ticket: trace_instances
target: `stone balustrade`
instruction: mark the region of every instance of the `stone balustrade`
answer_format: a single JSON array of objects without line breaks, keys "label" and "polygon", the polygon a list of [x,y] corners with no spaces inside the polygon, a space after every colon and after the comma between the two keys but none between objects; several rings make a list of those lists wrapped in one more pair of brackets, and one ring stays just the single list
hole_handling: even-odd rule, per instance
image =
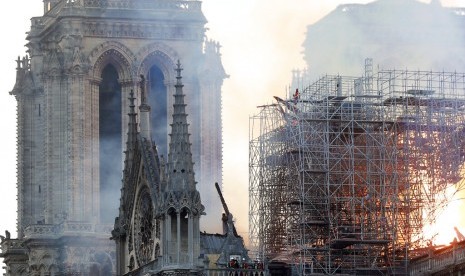
[{"label": "stone balustrade", "polygon": [[10,253],[13,249],[15,251],[22,250],[26,250],[25,245],[24,247],[23,241],[16,239],[7,239],[1,242],[1,250],[0,257],[3,257],[4,252],[10,251]]},{"label": "stone balustrade", "polygon": [[465,243],[461,243],[459,244],[454,244],[446,248],[434,251],[433,251],[427,256],[422,257],[412,261],[410,265],[409,271],[409,275],[430,275],[437,272],[445,270],[449,270],[455,266],[462,265],[465,263]]},{"label": "stone balustrade", "polygon": [[64,8],[75,7],[103,8],[124,9],[174,9],[178,10],[180,9],[188,11],[201,11],[201,2],[194,0],[175,0],[155,1],[151,0],[147,1],[119,0],[68,0],[64,1],[61,1],[55,4],[50,11],[50,15],[54,15]]},{"label": "stone balustrade", "polygon": [[24,232],[26,238],[55,238],[62,235],[75,234],[75,233],[84,234],[89,234],[93,235],[98,234],[104,234],[111,235],[111,231],[113,230],[113,225],[107,224],[98,224],[78,222],[65,222],[61,224],[39,224],[31,225],[26,228]]},{"label": "stone balustrade", "polygon": [[27,227],[24,231],[25,238],[49,238],[56,237],[61,231],[60,227],[58,225],[50,224],[34,224],[36,225],[31,225]]},{"label": "stone balustrade", "polygon": [[176,0],[178,1],[144,1],[122,0],[110,0],[112,1],[104,0],[69,0],[64,4],[67,6],[82,6],[94,8],[103,8],[126,9],[151,9],[178,10],[180,9],[188,11],[194,11],[196,12],[201,11],[201,1]]},{"label": "stone balustrade", "polygon": [[189,254],[185,253],[180,253],[179,256],[180,259],[178,263],[177,258],[177,254],[175,253],[173,254],[169,254],[166,259],[165,257],[164,265],[166,266],[182,264],[188,264],[192,265],[194,264],[189,261]]}]

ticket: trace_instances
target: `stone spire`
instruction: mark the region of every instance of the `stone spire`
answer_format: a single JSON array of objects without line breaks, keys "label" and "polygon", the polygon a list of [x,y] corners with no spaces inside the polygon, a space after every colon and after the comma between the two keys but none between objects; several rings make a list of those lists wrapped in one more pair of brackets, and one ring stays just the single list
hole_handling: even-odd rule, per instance
[{"label": "stone spire", "polygon": [[161,218],[164,236],[162,241],[163,247],[163,267],[169,267],[170,270],[174,264],[177,268],[179,275],[185,275],[186,270],[193,271],[199,268],[197,263],[200,252],[200,239],[199,220],[201,215],[204,214],[204,207],[201,203],[200,194],[196,189],[195,184],[191,147],[189,139],[186,106],[182,89],[181,65],[178,60],[176,71],[177,71],[175,89],[173,118],[171,129],[167,168],[167,184],[163,192],[157,202],[157,217]]},{"label": "stone spire", "polygon": [[131,90],[129,99],[130,103],[129,107],[130,109],[128,115],[129,116],[128,129],[127,136],[128,134],[126,146],[127,144],[127,151],[129,152],[134,149],[136,143],[137,137],[137,126],[136,117],[137,115],[135,111],[135,105],[134,103],[135,99],[133,90]]},{"label": "stone spire", "polygon": [[131,168],[134,161],[134,157],[136,153],[137,147],[137,134],[138,136],[136,118],[135,105],[134,103],[135,99],[133,90],[131,90],[129,99],[130,103],[128,116],[129,116],[128,126],[126,147],[124,164],[123,173],[123,186],[121,192],[119,214],[121,220],[117,223],[120,225],[115,224],[115,228],[120,227],[121,229],[117,231],[121,231],[124,228],[123,225],[129,225],[129,221],[124,221],[124,211],[121,207],[128,201],[129,191],[131,187],[129,187],[125,178],[128,176],[132,175]]},{"label": "stone spire", "polygon": [[168,185],[167,189],[175,191],[195,190],[195,183],[193,165],[191,147],[189,140],[188,126],[184,98],[181,72],[182,70],[180,62],[178,61],[176,70],[177,72],[175,88],[175,100],[174,102],[173,121],[171,125],[171,129],[168,159]]},{"label": "stone spire", "polygon": [[141,105],[139,106],[140,114],[140,130],[141,136],[149,141],[151,141],[150,115],[151,108],[149,104],[148,103],[148,96],[146,90],[146,83],[144,75],[140,75],[140,85],[141,101]]}]

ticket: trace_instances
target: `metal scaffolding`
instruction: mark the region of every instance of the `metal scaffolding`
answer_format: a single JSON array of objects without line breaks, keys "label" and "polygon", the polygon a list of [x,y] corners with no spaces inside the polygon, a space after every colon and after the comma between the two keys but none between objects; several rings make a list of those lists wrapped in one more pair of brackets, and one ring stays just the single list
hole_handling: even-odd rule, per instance
[{"label": "metal scaffolding", "polygon": [[294,273],[299,275],[320,274],[372,275],[407,275],[408,261],[430,242],[423,234],[424,227],[434,222],[438,213],[448,202],[446,190],[449,186],[461,190],[465,155],[465,75],[456,73],[388,70],[373,74],[371,62],[367,59],[364,77],[325,76],[287,99],[276,98],[276,103],[259,107],[259,113],[250,119],[249,195],[250,239],[252,247],[260,258],[280,260],[292,264]]}]

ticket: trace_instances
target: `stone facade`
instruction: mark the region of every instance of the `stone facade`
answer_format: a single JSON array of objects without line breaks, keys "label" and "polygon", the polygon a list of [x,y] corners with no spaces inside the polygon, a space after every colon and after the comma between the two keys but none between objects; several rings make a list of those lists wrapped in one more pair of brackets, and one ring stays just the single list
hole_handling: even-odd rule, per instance
[{"label": "stone facade", "polygon": [[[27,47],[29,56],[17,60],[17,81],[11,93],[17,98],[18,158],[18,239],[7,237],[2,243],[2,255],[5,261],[8,275],[52,275],[66,272],[108,276],[108,271],[116,272],[116,258],[113,241],[109,240],[114,217],[118,215],[118,201],[120,194],[124,153],[126,149],[130,92],[134,91],[138,107],[141,100],[139,85],[141,75],[147,77],[147,93],[158,95],[151,99],[159,100],[163,114],[151,120],[172,114],[173,110],[176,75],[173,69],[177,60],[182,60],[186,70],[184,81],[191,130],[192,155],[196,175],[199,182],[199,189],[205,198],[216,196],[211,182],[221,181],[222,158],[221,141],[221,87],[225,74],[221,62],[218,43],[205,39],[205,19],[199,1],[135,0],[46,0],[44,4],[44,16],[32,18]],[[169,140],[167,119],[159,124],[158,145],[167,151]],[[111,135],[115,142],[110,144],[106,138]],[[215,209],[207,205],[207,213]],[[108,103],[116,98],[116,104]]]}]

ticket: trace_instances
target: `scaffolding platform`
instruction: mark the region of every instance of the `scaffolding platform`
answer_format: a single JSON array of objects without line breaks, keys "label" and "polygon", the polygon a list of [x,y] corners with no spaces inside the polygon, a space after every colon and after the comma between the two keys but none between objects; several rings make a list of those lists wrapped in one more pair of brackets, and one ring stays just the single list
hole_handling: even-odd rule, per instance
[{"label": "scaffolding platform", "polygon": [[387,240],[365,240],[353,238],[343,238],[341,239],[337,239],[332,242],[330,246],[333,249],[343,249],[349,246],[356,245],[356,244],[373,245],[386,245],[391,241]]}]

